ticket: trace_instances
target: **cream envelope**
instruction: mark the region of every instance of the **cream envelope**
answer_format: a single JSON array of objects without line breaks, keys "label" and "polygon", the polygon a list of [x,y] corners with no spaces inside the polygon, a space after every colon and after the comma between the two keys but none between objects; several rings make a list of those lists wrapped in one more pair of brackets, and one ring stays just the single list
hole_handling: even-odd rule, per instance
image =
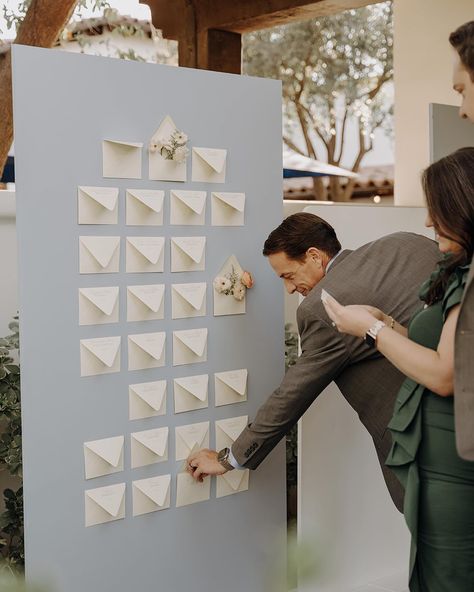
[{"label": "cream envelope", "polygon": [[119,272],[120,253],[120,236],[79,236],[79,248],[80,274],[93,273],[115,273]]},{"label": "cream envelope", "polygon": [[157,511],[166,509],[170,507],[170,492],[171,474],[133,481],[132,486],[133,517]]},{"label": "cream envelope", "polygon": [[206,315],[206,283],[172,284],[172,319],[198,317]]},{"label": "cream envelope", "polygon": [[118,224],[118,201],[119,189],[111,187],[100,187],[78,186],[78,224]]},{"label": "cream envelope", "polygon": [[206,237],[171,237],[171,272],[201,271],[205,271],[205,253]]},{"label": "cream envelope", "polygon": [[175,427],[175,443],[176,461],[185,460],[194,449],[198,450],[204,448],[209,448],[209,422],[203,422],[197,423]]},{"label": "cream envelope", "polygon": [[245,428],[248,423],[248,416],[241,416],[220,420],[215,421],[216,436],[216,449],[220,450],[227,447],[231,447],[233,443]]},{"label": "cream envelope", "polygon": [[140,179],[142,176],[142,151],[143,143],[130,142],[107,139],[102,141],[103,157],[103,177],[110,178],[119,178]]},{"label": "cream envelope", "polygon": [[161,367],[165,365],[165,332],[157,332],[155,333],[147,333],[131,335],[128,336],[128,370],[137,370]]},{"label": "cream envelope", "polygon": [[123,470],[123,461],[124,435],[120,436],[91,441],[84,443],[85,478],[89,479],[101,476],[112,474]]},{"label": "cream envelope", "polygon": [[211,223],[214,226],[244,226],[245,193],[212,192]]},{"label": "cream envelope", "polygon": [[166,414],[166,390],[167,384],[165,379],[159,381],[149,382],[129,385],[129,419],[131,420],[147,418]]},{"label": "cream envelope", "polygon": [[165,288],[164,284],[152,284],[148,285],[141,285],[127,286],[127,321],[144,321],[162,319],[164,318],[164,292]]},{"label": "cream envelope", "polygon": [[163,223],[163,213],[164,191],[140,189],[126,189],[126,225],[138,225],[161,226]]},{"label": "cream envelope", "polygon": [[173,366],[205,362],[207,359],[207,340],[208,332],[207,328],[176,331],[173,332]]},{"label": "cream envelope", "polygon": [[80,356],[81,376],[90,376],[118,372],[120,371],[120,351],[121,337],[119,336],[100,338],[86,339],[80,340]]},{"label": "cream envelope", "polygon": [[247,383],[248,373],[247,369],[239,369],[230,371],[215,373],[215,405],[219,406],[237,403],[247,400]]},{"label": "cream envelope", "polygon": [[165,461],[168,459],[168,443],[169,427],[154,429],[131,433],[131,469],[136,468]]},{"label": "cream envelope", "polygon": [[[214,316],[219,316],[241,314],[245,314],[246,310],[246,296],[244,296],[243,300],[239,301],[231,294],[227,295],[219,293],[214,288],[213,292],[214,306]],[[222,278],[226,276],[234,271],[240,275],[243,273],[243,269],[235,256],[231,255],[227,260],[217,275]]]},{"label": "cream envelope", "polygon": [[216,485],[216,497],[218,498],[223,497],[248,490],[249,486],[249,469],[245,470],[235,470],[227,472],[223,475],[217,476]]},{"label": "cream envelope", "polygon": [[208,407],[208,386],[209,376],[205,374],[174,379],[174,397],[175,413],[179,413]]},{"label": "cream envelope", "polygon": [[92,288],[83,288],[79,289],[79,325],[87,325],[102,324],[118,322],[119,318],[119,309],[118,305],[119,287],[94,287]]},{"label": "cream envelope", "polygon": [[85,526],[88,527],[125,518],[125,483],[121,483],[114,485],[87,490],[85,492]]},{"label": "cream envelope", "polygon": [[201,483],[193,479],[193,478],[188,472],[182,472],[177,474],[176,508],[205,501],[210,499],[210,495],[211,477],[205,478],[203,482]]},{"label": "cream envelope", "polygon": [[157,236],[151,237],[133,236],[135,237],[128,236],[126,239],[126,272],[131,273],[135,272],[139,273],[148,272],[164,272],[164,257],[163,255],[165,239]]},{"label": "cream envelope", "polygon": [[214,183],[224,183],[226,174],[226,166],[227,150],[223,149],[219,149],[198,147],[193,147],[192,152],[192,181]]},{"label": "cream envelope", "polygon": [[[158,152],[148,152],[149,160],[149,179],[154,180],[175,181],[186,182],[186,161],[179,163],[175,161],[166,159]],[[177,128],[170,116],[167,115],[163,120],[160,125],[151,138],[153,140],[158,140],[162,138],[168,140],[172,134]]]},{"label": "cream envelope", "polygon": [[184,191],[170,190],[170,224],[175,225],[205,225],[205,214],[206,192],[200,191]]}]

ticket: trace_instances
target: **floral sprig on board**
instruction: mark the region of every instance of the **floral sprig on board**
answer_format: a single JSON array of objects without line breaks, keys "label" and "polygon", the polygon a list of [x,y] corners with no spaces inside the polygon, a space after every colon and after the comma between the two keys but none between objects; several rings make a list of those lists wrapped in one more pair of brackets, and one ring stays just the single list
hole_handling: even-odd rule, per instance
[{"label": "floral sprig on board", "polygon": [[240,273],[235,270],[234,266],[232,266],[232,271],[222,276],[218,276],[214,279],[213,286],[218,293],[228,296],[233,296],[236,300],[241,301],[244,299],[247,289],[250,289],[254,284],[253,278],[250,272],[246,271]]},{"label": "floral sprig on board", "polygon": [[189,153],[189,150],[186,145],[188,141],[188,136],[184,133],[178,130],[174,130],[169,138],[152,138],[149,145],[149,149],[150,153],[159,152],[164,159],[174,161],[178,163],[183,163]]}]

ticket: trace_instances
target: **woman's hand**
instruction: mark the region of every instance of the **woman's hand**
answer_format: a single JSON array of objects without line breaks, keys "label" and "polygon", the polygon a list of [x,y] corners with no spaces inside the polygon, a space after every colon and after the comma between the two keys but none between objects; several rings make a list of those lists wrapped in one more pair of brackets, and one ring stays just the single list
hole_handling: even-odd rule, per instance
[{"label": "woman's hand", "polygon": [[367,331],[373,326],[376,321],[384,319],[384,314],[377,308],[366,305],[352,305],[344,306],[339,303],[331,296],[325,292],[322,296],[322,301],[328,315],[339,332],[345,333],[359,337],[364,338]]}]

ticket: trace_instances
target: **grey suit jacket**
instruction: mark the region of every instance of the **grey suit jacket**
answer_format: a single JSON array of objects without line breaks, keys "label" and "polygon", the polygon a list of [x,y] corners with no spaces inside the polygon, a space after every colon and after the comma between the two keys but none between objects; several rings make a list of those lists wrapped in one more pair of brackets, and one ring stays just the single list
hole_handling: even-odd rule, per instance
[{"label": "grey suit jacket", "polygon": [[455,414],[455,426],[457,449],[461,457],[467,460],[474,461],[474,258],[471,264],[456,328],[455,345],[455,386],[454,390]]},{"label": "grey suit jacket", "polygon": [[325,289],[343,304],[366,304],[378,307],[405,326],[420,304],[418,297],[419,286],[429,276],[440,256],[436,243],[422,236],[410,233],[397,233],[382,238],[353,251],[343,251],[334,261],[327,274],[309,294],[298,308],[297,316],[302,352],[295,365],[288,370],[281,384],[260,408],[253,422],[245,429],[232,446],[232,452],[239,464],[254,470],[298,420],[329,383],[335,381],[343,395],[356,412],[373,439],[389,491],[398,508],[402,509],[403,489],[394,474],[383,465],[391,445],[391,437],[386,427],[391,417],[396,394],[404,378],[385,358],[359,338],[339,333],[330,323],[320,299],[321,289]]}]

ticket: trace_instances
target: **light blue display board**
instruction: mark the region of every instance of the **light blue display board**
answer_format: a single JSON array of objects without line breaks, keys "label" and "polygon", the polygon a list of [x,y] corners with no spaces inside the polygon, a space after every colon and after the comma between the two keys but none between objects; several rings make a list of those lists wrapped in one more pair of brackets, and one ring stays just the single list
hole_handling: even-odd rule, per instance
[{"label": "light blue display board", "polygon": [[[283,542],[285,519],[284,449],[281,444],[251,477],[248,491],[216,499],[216,482],[212,481],[210,500],[176,508],[176,476],[183,463],[175,460],[174,427],[210,420],[210,447],[215,448],[215,420],[244,415],[253,416],[261,403],[280,382],[283,371],[283,310],[281,286],[261,253],[264,238],[281,221],[281,107],[279,82],[70,54],[57,51],[14,46],[13,60],[18,233],[19,239],[22,394],[24,459],[26,564],[29,580],[49,582],[57,592],[128,592],[134,590],[177,592],[264,592],[277,541]],[[190,146],[227,149],[226,179],[224,185],[191,181],[191,156],[187,161],[187,183],[148,180],[148,140],[168,113],[190,139]],[[247,313],[233,316],[213,316],[212,281],[232,253],[255,276],[256,284],[247,295]],[[119,273],[79,274],[79,236],[121,236]],[[118,224],[104,225],[78,224],[78,186],[118,187]],[[121,336],[121,372],[80,377],[80,339]],[[119,286],[118,323],[78,326],[78,289],[82,288]],[[140,180],[102,177],[102,142],[105,138],[143,143]],[[124,435],[124,471],[85,480],[83,442]],[[165,236],[164,273],[125,273],[125,236]],[[85,528],[85,490],[125,483],[125,518]],[[125,188],[165,190],[163,226],[125,226]],[[164,320],[126,322],[126,285],[165,283]],[[127,371],[127,335],[149,332],[166,332],[164,367]],[[167,379],[167,414],[130,421],[128,385]],[[168,461],[131,469],[131,432],[169,426]],[[170,509],[132,516],[132,481],[171,474]],[[170,189],[207,191],[205,226],[170,226]],[[171,320],[171,283],[207,282],[207,313],[202,317]],[[170,238],[174,236],[207,236],[204,271],[174,273],[170,272]],[[172,379],[199,374],[209,374],[209,408],[174,414]],[[208,331],[207,362],[173,367],[172,331],[207,327]],[[211,225],[211,191],[246,192],[245,226],[221,227]],[[214,406],[214,372],[248,369],[248,401],[219,407]]]}]

